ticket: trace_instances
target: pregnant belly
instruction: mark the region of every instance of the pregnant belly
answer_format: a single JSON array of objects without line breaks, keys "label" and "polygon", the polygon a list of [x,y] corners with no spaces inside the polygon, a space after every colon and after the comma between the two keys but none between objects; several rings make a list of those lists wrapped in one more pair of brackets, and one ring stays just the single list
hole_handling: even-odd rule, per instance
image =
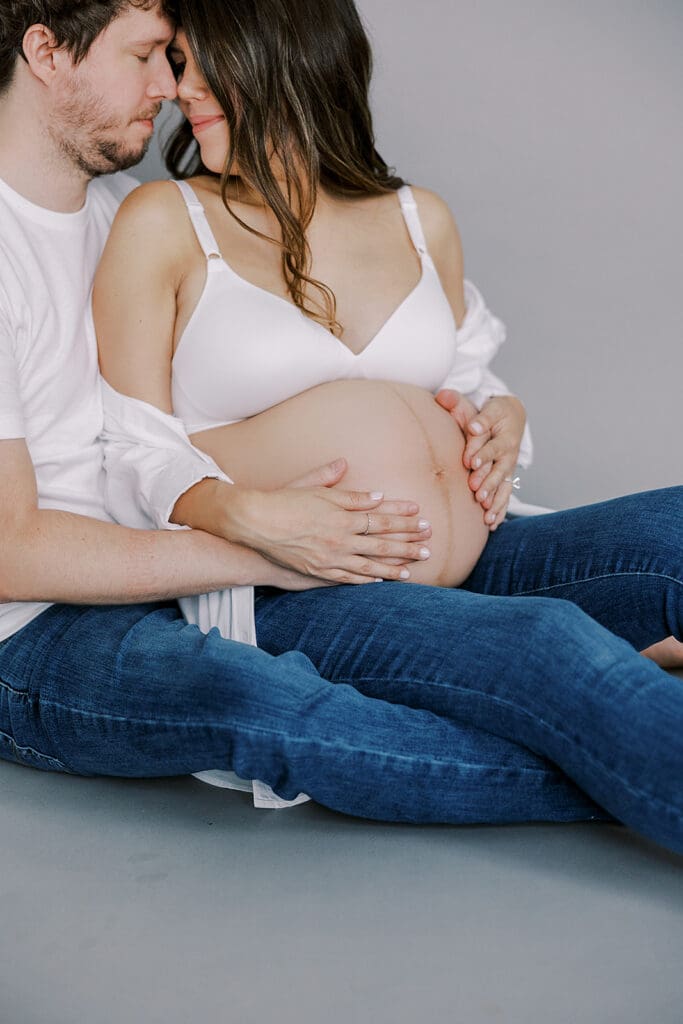
[{"label": "pregnant belly", "polygon": [[284,486],[314,468],[344,455],[350,468],[338,486],[345,489],[382,490],[387,498],[413,500],[420,505],[420,513],[432,523],[431,559],[411,564],[411,582],[455,587],[468,576],[482,552],[488,536],[482,513],[469,488],[462,456],[465,444],[462,432],[450,415],[438,406],[429,392],[415,386],[381,381],[350,380],[327,383],[308,390],[247,420],[195,434],[191,440],[209,454],[237,484],[267,490]]}]

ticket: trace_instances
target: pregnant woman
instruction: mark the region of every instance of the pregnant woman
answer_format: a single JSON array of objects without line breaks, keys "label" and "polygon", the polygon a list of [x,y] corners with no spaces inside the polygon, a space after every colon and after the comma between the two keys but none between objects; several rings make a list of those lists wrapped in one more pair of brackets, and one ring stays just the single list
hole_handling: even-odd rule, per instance
[{"label": "pregnant woman", "polygon": [[[308,97],[309,114],[330,129],[342,109],[353,127],[352,138],[325,138],[325,154],[293,151],[292,129],[268,107],[268,82],[259,82],[252,97],[235,95],[245,54],[230,52],[216,87],[224,104],[208,88],[182,30],[172,49],[185,125],[174,144],[172,162],[177,173],[186,160],[188,145],[197,140],[199,177],[173,183],[157,183],[139,190],[122,211],[100,273],[96,306],[103,372],[115,387],[177,414],[194,444],[209,454],[235,483],[246,489],[272,490],[343,454],[348,464],[342,487],[412,499],[432,526],[428,559],[409,568],[412,581],[450,586],[463,582],[475,565],[510,493],[504,480],[496,506],[496,473],[480,472],[479,506],[469,485],[469,470],[463,463],[465,439],[454,417],[434,401],[434,394],[449,383],[463,337],[476,321],[484,356],[490,358],[500,341],[500,328],[474,287],[468,283],[469,321],[461,335],[466,308],[459,235],[446,205],[432,193],[410,188],[390,173],[373,149],[367,105],[363,37],[338,37],[342,60],[356,63],[337,98]],[[138,327],[110,314],[120,295],[116,281],[127,261],[126,247],[150,244],[156,266],[126,303]],[[176,521],[236,537],[206,492],[183,501],[176,510]],[[516,461],[524,425],[522,403],[508,396],[510,427],[506,450],[510,470]],[[249,120],[269,125],[262,138],[241,134],[234,111],[253,105]],[[163,218],[164,248],[155,243],[150,218]],[[302,171],[315,160],[322,164],[316,176]],[[144,331],[144,350],[135,337]],[[296,196],[291,208],[283,197]],[[375,530],[372,514],[365,526]]]},{"label": "pregnant woman", "polygon": [[[178,3],[179,30],[170,52],[186,122],[172,144],[169,163],[179,181],[144,185],[123,204],[98,274],[93,303],[105,384],[110,505],[117,517],[134,525],[191,526],[219,534],[295,571],[291,592],[256,588],[256,638],[269,651],[300,650],[326,678],[383,701],[427,709],[470,730],[464,746],[460,820],[584,817],[601,813],[566,798],[567,779],[541,758],[551,759],[610,813],[681,849],[682,745],[671,723],[683,713],[683,690],[635,650],[681,629],[681,552],[670,536],[683,522],[680,488],[495,527],[503,516],[525,427],[522,406],[513,396],[485,399],[505,389],[479,365],[472,384],[473,349],[484,364],[501,342],[501,328],[473,286],[463,282],[458,232],[442,200],[393,176],[375,151],[367,100],[371,54],[351,0],[212,3]],[[254,640],[251,587],[207,597],[204,608],[185,604],[190,618],[240,640]],[[342,801],[312,795],[341,809],[387,817],[392,794],[356,781]],[[475,750],[498,737],[521,745],[507,748],[494,778],[500,808],[485,802]],[[379,578],[438,586],[316,587]],[[482,410],[451,396],[434,394],[458,382]],[[318,692],[296,712],[304,723],[317,713]],[[425,805],[411,820],[445,820]],[[278,794],[294,797],[290,777],[279,779]],[[667,751],[658,765],[648,754],[654,748]],[[346,462],[311,474],[340,455]],[[406,667],[421,664],[419,681]]]}]

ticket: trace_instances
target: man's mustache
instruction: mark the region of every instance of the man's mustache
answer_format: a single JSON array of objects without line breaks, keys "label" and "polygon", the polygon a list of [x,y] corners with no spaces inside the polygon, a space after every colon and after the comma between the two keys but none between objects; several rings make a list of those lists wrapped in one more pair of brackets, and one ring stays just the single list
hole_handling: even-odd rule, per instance
[{"label": "man's mustache", "polygon": [[162,107],[161,103],[156,105],[156,106],[148,111],[143,112],[139,114],[134,120],[155,120],[161,111]]}]

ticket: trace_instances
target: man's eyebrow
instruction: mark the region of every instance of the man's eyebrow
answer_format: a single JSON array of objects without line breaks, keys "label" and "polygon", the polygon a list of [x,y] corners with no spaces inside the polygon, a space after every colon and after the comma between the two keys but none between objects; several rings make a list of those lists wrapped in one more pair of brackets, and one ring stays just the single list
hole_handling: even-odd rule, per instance
[{"label": "man's eyebrow", "polygon": [[138,47],[142,48],[147,46],[152,47],[162,46],[167,47],[173,42],[174,36],[172,35],[167,35],[162,37],[142,39],[135,40],[130,43],[131,47]]}]

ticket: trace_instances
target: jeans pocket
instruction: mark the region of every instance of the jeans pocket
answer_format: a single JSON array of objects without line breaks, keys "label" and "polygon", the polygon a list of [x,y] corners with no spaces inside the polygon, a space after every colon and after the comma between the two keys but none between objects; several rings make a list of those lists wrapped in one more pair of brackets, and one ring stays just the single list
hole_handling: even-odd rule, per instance
[{"label": "jeans pocket", "polygon": [[45,771],[54,771],[73,774],[70,769],[57,759],[41,753],[29,747],[21,747],[6,733],[0,732],[0,759]]}]

